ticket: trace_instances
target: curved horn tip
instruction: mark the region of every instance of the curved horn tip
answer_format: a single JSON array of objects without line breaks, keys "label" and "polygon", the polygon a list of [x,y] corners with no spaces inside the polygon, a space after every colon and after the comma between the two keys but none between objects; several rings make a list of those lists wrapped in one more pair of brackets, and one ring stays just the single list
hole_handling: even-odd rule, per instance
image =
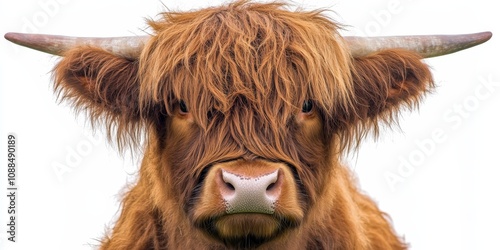
[{"label": "curved horn tip", "polygon": [[12,32],[9,32],[4,35],[4,37],[5,39],[11,42],[21,45],[28,42],[28,41],[32,40],[37,37],[41,35],[37,34],[23,33]]},{"label": "curved horn tip", "polygon": [[477,34],[479,38],[477,39],[480,40],[484,42],[485,42],[491,39],[493,34],[491,33],[493,32],[487,31],[486,32],[482,32],[478,33]]},{"label": "curved horn tip", "polygon": [[22,33],[20,33],[9,32],[5,34],[4,37],[7,40],[14,43],[19,40],[19,38],[21,34]]},{"label": "curved horn tip", "polygon": [[491,39],[492,35],[492,32],[488,31],[483,32],[475,33],[460,35],[452,35],[450,36],[449,45],[456,43],[456,47],[454,49],[453,46],[449,46],[449,50],[444,50],[443,53],[437,53],[433,55],[428,56],[430,57],[449,54],[459,51],[467,49],[484,43]]},{"label": "curved horn tip", "polygon": [[31,48],[33,48],[34,43],[33,42],[34,38],[38,35],[37,34],[19,33],[13,32],[9,32],[4,35],[4,37],[5,39],[15,44],[26,47]]},{"label": "curved horn tip", "polygon": [[49,37],[58,37],[58,36],[38,34],[24,33],[9,32],[4,35],[5,39],[15,44],[29,48],[43,52],[55,55],[60,55],[65,50],[64,46],[60,46],[54,43],[47,39]]}]

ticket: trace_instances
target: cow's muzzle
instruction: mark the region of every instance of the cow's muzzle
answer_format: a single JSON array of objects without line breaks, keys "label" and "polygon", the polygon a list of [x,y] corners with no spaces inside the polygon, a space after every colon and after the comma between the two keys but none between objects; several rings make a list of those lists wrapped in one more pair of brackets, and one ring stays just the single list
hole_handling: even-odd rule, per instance
[{"label": "cow's muzzle", "polygon": [[260,159],[248,161],[248,160],[239,159],[231,161],[213,164],[203,181],[202,190],[198,197],[191,214],[195,224],[211,235],[227,243],[229,239],[260,242],[259,244],[270,240],[299,225],[304,217],[304,211],[293,172],[289,165],[282,162],[274,162]]},{"label": "cow's muzzle", "polygon": [[227,214],[248,213],[254,213],[273,214],[280,195],[282,186],[284,181],[283,170],[279,169],[271,170],[271,172],[254,175],[243,174],[221,168],[215,176],[215,181],[221,196],[224,202]]}]

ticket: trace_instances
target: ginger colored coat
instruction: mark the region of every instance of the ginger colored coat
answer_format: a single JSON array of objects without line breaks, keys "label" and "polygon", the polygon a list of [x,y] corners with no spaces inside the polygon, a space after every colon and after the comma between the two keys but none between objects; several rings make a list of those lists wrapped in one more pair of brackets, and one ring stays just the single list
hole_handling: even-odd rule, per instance
[{"label": "ginger colored coat", "polygon": [[[379,122],[392,123],[401,108],[414,108],[423,95],[433,87],[431,73],[419,55],[408,51],[392,49],[357,58],[352,57],[338,32],[339,25],[323,15],[321,11],[289,11],[285,5],[275,3],[262,4],[239,1],[226,6],[183,13],[164,13],[160,20],[148,22],[155,32],[138,59],[131,59],[113,55],[99,48],[79,47],[67,52],[54,70],[55,89],[79,110],[87,113],[93,123],[103,122],[120,147],[140,147],[144,154],[138,181],[124,197],[121,215],[109,234],[102,240],[102,249],[378,249],[406,249],[406,243],[393,230],[388,216],[379,210],[374,202],[360,191],[350,170],[342,164],[342,155],[349,150],[354,150],[361,139],[370,131],[377,133]],[[229,213],[222,188],[231,188],[229,184],[220,183],[221,175],[229,171],[254,178],[276,172],[280,184],[270,213]]]}]

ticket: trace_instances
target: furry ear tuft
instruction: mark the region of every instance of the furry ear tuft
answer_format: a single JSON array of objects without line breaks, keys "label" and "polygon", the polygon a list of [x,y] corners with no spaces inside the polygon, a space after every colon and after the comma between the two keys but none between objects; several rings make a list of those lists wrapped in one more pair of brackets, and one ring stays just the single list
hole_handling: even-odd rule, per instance
[{"label": "furry ear tuft", "polygon": [[392,112],[397,112],[402,104],[409,108],[411,108],[417,105],[422,96],[433,87],[433,80],[428,66],[421,61],[422,58],[417,54],[409,51],[394,49],[384,51],[365,57],[355,59],[354,66],[353,77],[356,94],[357,99],[361,105],[357,112],[362,118],[371,118],[388,115]]},{"label": "furry ear tuft", "polygon": [[[426,64],[422,62],[422,57],[416,53],[400,49],[392,49],[378,52],[368,56],[353,59],[353,66],[352,73],[355,105],[347,112],[343,113],[342,121],[340,125],[343,136],[349,141],[345,144],[356,144],[364,137],[368,131],[373,131],[377,136],[379,129],[379,121],[389,125],[397,122],[396,118],[400,111],[405,108],[412,109],[417,107],[422,97],[434,87],[434,84],[430,70]],[[351,141],[353,137],[355,141]]]},{"label": "furry ear tuft", "polygon": [[53,70],[54,86],[55,91],[62,100],[69,100],[77,112],[86,111],[92,125],[101,122],[106,126],[109,140],[116,136],[119,149],[126,145],[134,144],[140,140],[141,114],[139,107],[139,97],[138,62],[114,55],[99,48],[87,47],[78,47],[67,52]]}]

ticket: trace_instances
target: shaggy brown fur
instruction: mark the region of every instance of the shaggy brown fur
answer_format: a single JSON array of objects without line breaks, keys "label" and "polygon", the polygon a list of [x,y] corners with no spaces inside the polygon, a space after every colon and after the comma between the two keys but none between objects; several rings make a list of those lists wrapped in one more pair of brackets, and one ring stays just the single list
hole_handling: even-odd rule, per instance
[{"label": "shaggy brown fur", "polygon": [[[144,157],[137,184],[124,197],[121,214],[112,231],[102,242],[102,249],[228,249],[232,248],[287,249],[406,249],[406,243],[395,234],[386,215],[380,211],[372,200],[360,192],[348,168],[340,164],[342,154],[356,146],[368,131],[377,132],[379,122],[392,123],[402,107],[412,108],[433,85],[429,69],[415,53],[401,50],[385,50],[362,58],[352,58],[338,33],[339,25],[325,17],[321,11],[288,11],[285,5],[277,3],[262,4],[239,1],[226,6],[183,13],[163,13],[161,20],[148,22],[155,32],[138,59],[128,60],[96,48],[80,47],[68,52],[54,70],[56,89],[78,109],[87,111],[92,122],[103,121],[111,135],[115,133],[120,146],[137,144],[145,133]],[[263,242],[255,243],[249,235],[245,242],[236,243],[209,233],[211,221],[223,216],[215,204],[206,204],[206,198],[201,195],[212,166],[237,159],[251,165],[257,160],[282,163],[293,173],[298,203],[293,209],[296,223],[278,235],[266,238]],[[312,110],[302,110],[302,105],[309,100],[314,104]],[[286,217],[293,211],[284,209],[276,212]],[[258,218],[266,223],[279,220]],[[199,216],[208,213],[208,218]]]}]

